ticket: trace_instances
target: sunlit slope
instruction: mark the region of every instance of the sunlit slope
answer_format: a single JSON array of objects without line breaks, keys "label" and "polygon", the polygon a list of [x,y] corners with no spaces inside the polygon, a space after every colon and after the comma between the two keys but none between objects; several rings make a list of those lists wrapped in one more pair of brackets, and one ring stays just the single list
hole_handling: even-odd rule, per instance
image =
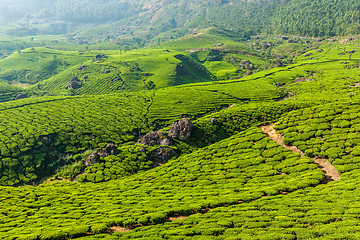
[{"label": "sunlit slope", "polygon": [[[143,227],[127,232],[119,232],[112,235],[100,235],[96,238],[112,239],[184,239],[188,238],[195,239],[305,239],[355,239],[359,237],[359,226],[358,211],[359,191],[357,187],[359,180],[358,177],[349,180],[335,182],[326,185],[322,184],[314,188],[308,188],[284,195],[268,196],[252,202],[239,204],[233,206],[216,208],[204,214],[194,214],[187,218],[152,226]],[[90,236],[79,239],[95,239]]]},{"label": "sunlit slope", "polygon": [[[86,65],[82,69],[78,69],[80,65],[76,66],[34,86],[33,90],[38,90],[50,92],[54,94],[68,94],[67,86],[72,77],[77,77],[82,83],[82,87],[76,90],[73,89],[73,94],[101,94],[125,91],[139,91],[148,89],[147,83],[151,81],[155,85],[151,88],[161,88],[190,83],[211,81],[211,77],[199,66],[189,61],[181,52],[160,50],[144,49],[139,50],[125,51],[93,51],[94,60],[85,62],[81,65]],[[180,78],[185,73],[187,74],[187,78]],[[97,58],[94,57],[97,55],[102,55]],[[182,64],[183,60],[187,64]]]},{"label": "sunlit slope", "polygon": [[[276,195],[283,191],[289,192],[316,185],[323,179],[323,174],[310,159],[301,159],[295,154],[272,143],[260,129],[254,128],[241,134],[173,161],[163,166],[123,180],[96,184],[63,183],[44,185],[39,187],[1,188],[1,191],[11,195],[2,195],[2,212],[0,228],[0,237],[5,238],[19,236],[31,238],[54,239],[63,237],[84,236],[89,229],[94,233],[101,233],[112,225],[129,226],[139,223],[144,224],[148,223],[161,224],[170,216],[177,214],[187,214],[199,211],[204,208],[211,208],[251,201],[260,198],[265,195]],[[52,219],[47,222],[44,218]],[[289,174],[280,174],[282,171]],[[12,228],[16,225],[16,231]]]},{"label": "sunlit slope", "polygon": [[[90,148],[103,147],[110,142],[117,144],[130,141],[137,140],[137,134],[133,135],[134,129],[141,134],[151,131],[155,123],[159,126],[169,124],[185,115],[192,119],[202,115],[236,103],[270,101],[284,95],[274,85],[264,80],[255,80],[244,82],[232,82],[220,84],[211,84],[187,85],[151,91],[94,96],[32,98],[6,103],[0,105],[1,125],[2,133],[0,146],[1,158],[3,162],[1,185],[13,185],[18,183],[34,181],[40,176],[49,175],[59,167],[56,161],[61,153],[72,154],[77,153]],[[260,85],[255,87],[256,81]]]},{"label": "sunlit slope", "polygon": [[[195,239],[211,238],[218,239],[240,238],[252,239],[355,239],[359,236],[358,203],[359,192],[356,186],[359,181],[359,130],[358,126],[359,116],[359,99],[347,102],[318,105],[284,114],[276,124],[277,131],[284,135],[284,144],[293,145],[305,153],[306,157],[324,158],[329,160],[341,174],[341,180],[299,190],[292,193],[285,193],[274,196],[269,195],[253,202],[237,204],[233,206],[216,208],[204,214],[194,214],[185,219],[181,219],[163,224],[138,228],[128,232],[114,234],[121,239],[129,239],[146,237],[162,239],[175,238],[185,238],[190,236]],[[267,150],[268,157],[273,155],[277,150],[271,148]],[[274,154],[274,158],[280,155]]]},{"label": "sunlit slope", "polygon": [[63,51],[46,48],[36,47],[38,48],[29,48],[19,51],[4,59],[0,60],[0,80],[4,81],[10,84],[27,84],[31,85],[58,74],[69,68],[77,65],[94,57],[87,53],[75,51]]}]

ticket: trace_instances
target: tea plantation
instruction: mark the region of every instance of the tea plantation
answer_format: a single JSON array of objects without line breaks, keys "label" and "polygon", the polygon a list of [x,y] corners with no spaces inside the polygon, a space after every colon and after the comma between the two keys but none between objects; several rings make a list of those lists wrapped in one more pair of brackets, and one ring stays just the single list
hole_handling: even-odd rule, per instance
[{"label": "tea plantation", "polygon": [[[48,184],[38,187],[6,188],[2,187],[2,213],[0,229],[2,238],[17,237],[52,239],[72,236],[83,235],[90,230],[94,233],[100,233],[114,225],[129,226],[148,223],[159,224],[164,222],[168,217],[178,214],[189,214],[199,212],[203,209],[219,207],[227,204],[231,205],[258,199],[265,195],[276,195],[282,192],[290,192],[308,187],[317,185],[323,178],[323,174],[309,158],[302,159],[297,155],[273,143],[258,128],[253,128],[245,132],[213,145],[177,159],[161,167],[125,179],[95,184],[62,183]],[[205,231],[220,231],[216,227]]]},{"label": "tea plantation", "polygon": [[[231,82],[226,84],[198,85],[176,88],[168,88],[163,90],[134,93],[93,96],[65,97],[53,97],[31,98],[0,104],[1,114],[1,127],[2,131],[0,147],[2,164],[1,171],[1,185],[15,185],[19,183],[29,183],[41,177],[49,175],[64,164],[59,157],[64,154],[76,154],[89,149],[105,147],[109,142],[117,144],[137,140],[138,134],[144,134],[152,130],[155,124],[159,126],[171,123],[185,115],[193,118],[235,103],[241,103],[247,101],[268,101],[279,97],[283,94],[276,87],[264,80],[262,89],[255,87],[249,82]],[[247,89],[243,91],[232,92],[235,87]]]},{"label": "tea plantation", "polygon": [[[215,27],[152,48],[111,50],[66,51],[47,48],[24,49],[0,61],[0,239],[24,240],[105,239],[315,239],[360,239],[359,196],[357,185],[360,181],[360,104],[359,39],[299,39],[288,41],[281,37],[268,38],[260,35],[248,41],[240,40]],[[194,124],[189,138],[171,138],[172,145],[144,144],[143,140],[147,134],[161,130],[160,140],[169,137],[172,130],[185,117]],[[338,172],[341,177],[335,181],[329,180],[325,167],[318,163],[320,159]],[[111,154],[91,162],[93,156],[106,150],[111,143],[114,148]],[[171,152],[170,160],[161,161],[153,156],[160,151]],[[272,133],[264,131],[264,126],[275,126]],[[179,127],[182,134],[187,127]]]}]

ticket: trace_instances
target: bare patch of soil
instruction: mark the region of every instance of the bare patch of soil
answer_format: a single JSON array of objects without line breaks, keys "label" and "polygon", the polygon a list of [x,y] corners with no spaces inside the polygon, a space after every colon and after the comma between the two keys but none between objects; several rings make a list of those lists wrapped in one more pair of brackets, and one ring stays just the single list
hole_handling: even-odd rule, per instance
[{"label": "bare patch of soil", "polygon": [[327,183],[331,181],[336,181],[340,180],[341,176],[341,175],[333,165],[326,159],[316,158],[312,158],[314,161],[318,166],[318,168],[322,170],[325,174],[326,180],[325,178],[324,183]]},{"label": "bare patch of soil", "polygon": [[360,85],[360,83],[353,83],[353,85],[346,85],[349,87],[359,87]]},{"label": "bare patch of soil", "polygon": [[190,216],[178,216],[174,217],[169,217],[167,220],[171,222],[176,220],[185,219],[186,219]]},{"label": "bare patch of soil", "polygon": [[[325,178],[323,182],[323,183],[327,183],[332,181],[336,181],[340,180],[341,176],[341,175],[335,167],[326,159],[316,158],[312,158],[317,165],[319,169],[321,169],[325,174]],[[294,146],[288,146],[283,143],[284,137],[280,134],[274,129],[274,124],[271,124],[266,126],[262,126],[261,129],[269,138],[276,142],[283,147],[291,150],[295,153],[300,153],[302,159],[305,156],[303,152],[296,147]]]},{"label": "bare patch of soil", "polygon": [[112,226],[114,227],[110,227],[107,231],[107,233],[112,234],[116,232],[126,232],[131,231],[131,229],[118,226]]}]

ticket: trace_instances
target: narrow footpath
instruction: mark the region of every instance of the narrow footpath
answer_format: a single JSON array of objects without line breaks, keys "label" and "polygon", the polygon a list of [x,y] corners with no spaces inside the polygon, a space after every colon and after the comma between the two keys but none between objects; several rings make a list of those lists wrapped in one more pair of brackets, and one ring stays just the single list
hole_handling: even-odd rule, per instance
[{"label": "narrow footpath", "polygon": [[[340,180],[341,176],[341,175],[337,170],[327,159],[317,158],[311,158],[317,165],[319,169],[321,169],[325,174],[325,178],[323,182],[323,183],[327,183],[332,181],[336,181]],[[269,124],[271,125],[262,126],[261,129],[270,139],[276,142],[283,147],[291,150],[295,153],[297,153],[301,154],[301,158],[305,157],[304,153],[296,147],[294,146],[288,146],[283,143],[284,137],[280,134],[274,129],[274,124]]]}]

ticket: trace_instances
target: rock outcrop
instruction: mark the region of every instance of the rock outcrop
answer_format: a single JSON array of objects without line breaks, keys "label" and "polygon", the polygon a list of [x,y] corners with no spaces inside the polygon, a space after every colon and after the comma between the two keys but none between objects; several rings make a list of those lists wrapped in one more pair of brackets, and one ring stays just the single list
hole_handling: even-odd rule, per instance
[{"label": "rock outcrop", "polygon": [[161,145],[169,146],[173,144],[173,140],[169,138],[166,134],[160,131],[156,131],[158,132],[152,132],[144,136],[141,140],[141,144],[150,146]]},{"label": "rock outcrop", "polygon": [[85,166],[90,166],[98,162],[100,158],[100,157],[97,152],[93,152],[95,153],[90,154],[86,160],[85,162]]},{"label": "rock outcrop", "polygon": [[88,66],[86,65],[82,65],[78,67],[78,70],[83,71],[85,71],[85,68]]},{"label": "rock outcrop", "polygon": [[286,43],[297,43],[299,42],[294,39],[290,39],[286,41],[288,42]]},{"label": "rock outcrop", "polygon": [[160,131],[154,131],[147,134],[141,138],[141,144],[151,146],[162,145],[166,146],[170,146],[174,144],[173,138],[174,139],[185,140],[189,138],[194,128],[193,124],[189,119],[185,118],[176,122],[171,125],[171,128],[168,134],[165,133]]},{"label": "rock outcrop", "polygon": [[191,135],[192,132],[194,128],[194,126],[193,124],[189,119],[185,118],[183,119],[182,119],[177,122],[173,123],[168,135],[170,137],[174,139],[184,140],[188,139]]},{"label": "rock outcrop", "polygon": [[265,42],[267,41],[261,43],[261,47],[264,49],[266,49],[272,46],[273,44],[270,42]]},{"label": "rock outcrop", "polygon": [[154,162],[154,163],[158,162],[159,163],[165,163],[167,162],[176,154],[174,150],[168,147],[163,147],[158,149],[157,149],[151,153],[150,160]]},{"label": "rock outcrop", "polygon": [[101,157],[106,157],[110,155],[115,155],[116,153],[117,148],[114,143],[109,143],[105,148],[99,151],[98,155]]},{"label": "rock outcrop", "polygon": [[89,166],[94,164],[100,161],[100,157],[106,157],[110,155],[115,155],[116,153],[117,148],[114,143],[109,143],[106,147],[98,152],[98,151],[93,152],[95,153],[90,154],[88,158],[87,158],[85,162],[85,166]]}]

